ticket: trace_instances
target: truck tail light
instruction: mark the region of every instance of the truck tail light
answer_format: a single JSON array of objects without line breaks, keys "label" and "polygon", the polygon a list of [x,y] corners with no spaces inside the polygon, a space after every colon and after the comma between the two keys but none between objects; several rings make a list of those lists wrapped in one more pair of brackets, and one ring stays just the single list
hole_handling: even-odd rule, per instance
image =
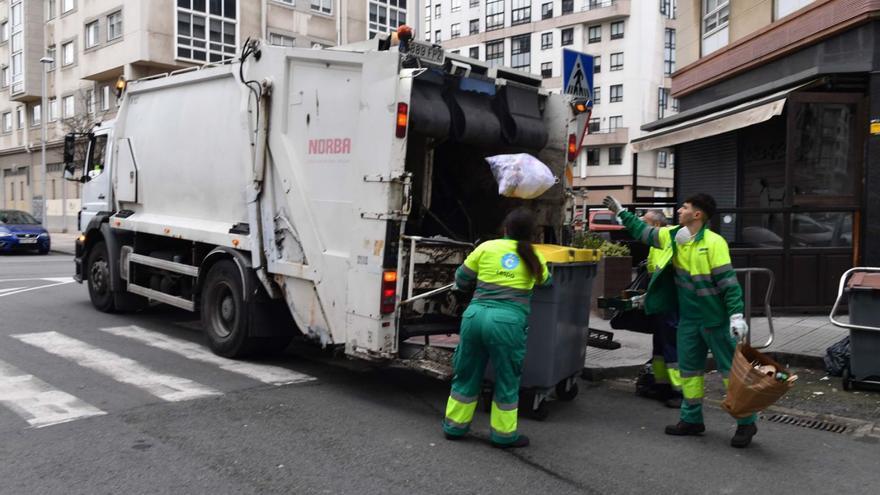
[{"label": "truck tail light", "polygon": [[396,304],[397,280],[397,270],[387,270],[383,272],[381,288],[380,313],[383,314],[389,314],[394,313]]},{"label": "truck tail light", "polygon": [[572,162],[576,159],[577,155],[577,139],[575,134],[569,134],[568,139],[568,161]]},{"label": "truck tail light", "polygon": [[396,130],[396,138],[402,138],[406,137],[407,128],[408,124],[408,104],[400,102],[397,107]]}]

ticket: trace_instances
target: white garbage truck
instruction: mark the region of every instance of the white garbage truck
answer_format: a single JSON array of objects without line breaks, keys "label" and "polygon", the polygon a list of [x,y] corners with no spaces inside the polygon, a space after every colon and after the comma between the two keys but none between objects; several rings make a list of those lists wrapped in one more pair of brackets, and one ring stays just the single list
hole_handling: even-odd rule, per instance
[{"label": "white garbage truck", "polygon": [[[92,304],[102,312],[124,312],[158,302],[199,313],[211,350],[228,358],[282,349],[297,335],[340,350],[352,358],[407,366],[442,375],[449,355],[428,345],[425,336],[457,333],[461,306],[449,290],[455,269],[478,241],[496,237],[506,212],[524,203],[537,212],[544,242],[558,241],[565,223],[567,168],[578,152],[583,103],[543,89],[539,77],[444,52],[440,46],[414,42],[403,49],[384,37],[340,49],[302,49],[267,46],[249,40],[236,61],[182,70],[126,83],[116,119],[96,125],[90,133],[65,137],[65,174],[84,183],[75,279],[87,285]],[[531,152],[551,169],[560,182],[534,201],[501,197],[485,157],[512,152]]]}]

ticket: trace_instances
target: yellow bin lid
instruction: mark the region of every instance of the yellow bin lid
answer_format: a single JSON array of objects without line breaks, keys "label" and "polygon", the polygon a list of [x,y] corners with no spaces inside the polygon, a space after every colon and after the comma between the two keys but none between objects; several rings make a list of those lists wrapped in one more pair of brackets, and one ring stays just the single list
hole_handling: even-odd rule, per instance
[{"label": "yellow bin lid", "polygon": [[547,244],[535,244],[535,249],[543,255],[547,262],[558,263],[591,262],[598,262],[601,258],[601,251],[596,249],[583,249],[557,245]]}]

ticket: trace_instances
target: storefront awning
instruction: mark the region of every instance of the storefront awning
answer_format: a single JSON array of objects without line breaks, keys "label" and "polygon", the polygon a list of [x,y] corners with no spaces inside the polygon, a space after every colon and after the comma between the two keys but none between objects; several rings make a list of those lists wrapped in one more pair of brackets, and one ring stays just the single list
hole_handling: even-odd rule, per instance
[{"label": "storefront awning", "polygon": [[800,85],[720,111],[694,118],[690,120],[651,132],[632,141],[633,151],[637,153],[668,147],[724,133],[764,122],[782,113],[788,94],[804,86]]}]

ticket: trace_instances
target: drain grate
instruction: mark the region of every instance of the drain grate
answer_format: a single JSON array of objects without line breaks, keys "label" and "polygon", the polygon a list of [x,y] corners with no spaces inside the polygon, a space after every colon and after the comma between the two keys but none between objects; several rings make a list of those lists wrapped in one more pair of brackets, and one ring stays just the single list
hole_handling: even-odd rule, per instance
[{"label": "drain grate", "polygon": [[773,414],[771,415],[762,415],[762,419],[767,421],[796,426],[834,433],[844,433],[848,431],[848,426],[846,425],[815,419],[805,418],[784,414]]}]

